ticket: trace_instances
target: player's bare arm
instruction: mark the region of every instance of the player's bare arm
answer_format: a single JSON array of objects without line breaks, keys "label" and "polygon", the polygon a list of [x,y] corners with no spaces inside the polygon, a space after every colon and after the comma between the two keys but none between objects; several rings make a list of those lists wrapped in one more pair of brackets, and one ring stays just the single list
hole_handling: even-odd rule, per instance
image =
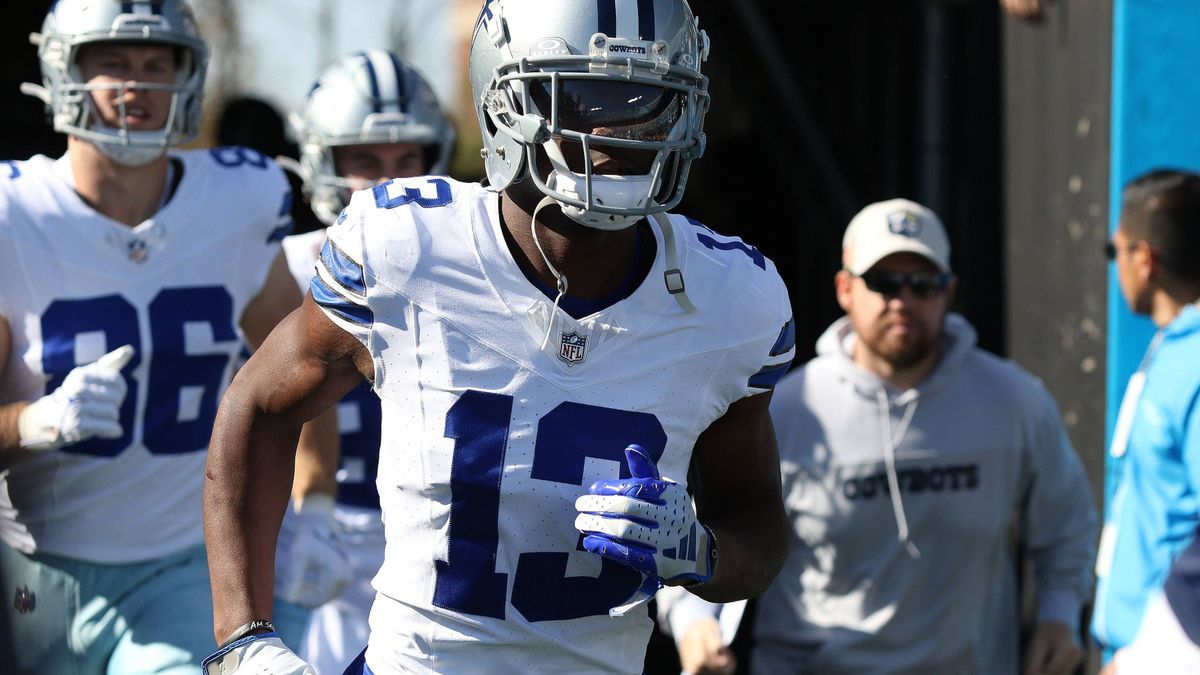
[{"label": "player's bare arm", "polygon": [[228,390],[218,411],[207,461],[204,500],[205,535],[214,602],[214,636],[219,642],[250,619],[271,617],[275,549],[279,527],[293,481],[292,458],[302,424],[329,408],[365,377],[373,377],[373,363],[362,344],[333,324],[307,295],[301,307],[283,320],[246,364]]},{"label": "player's bare arm", "polygon": [[[0,460],[0,467],[7,461],[9,453],[19,448],[19,442],[18,419],[21,411],[28,405],[24,401],[0,406],[0,452],[3,456]],[[11,346],[11,330],[6,319],[0,316],[0,383],[4,380],[6,374]]]},{"label": "player's bare arm", "polygon": [[699,521],[711,528],[717,545],[717,560],[712,579],[694,590],[695,594],[713,602],[726,602],[758,595],[767,588],[781,568],[787,556],[790,527],[782,502],[778,452],[773,428],[768,414],[771,392],[744,397],[731,405],[726,413],[701,434],[693,452],[690,483],[693,488]]},{"label": "player's bare arm", "polygon": [[262,345],[273,328],[286,316],[301,304],[301,294],[288,270],[286,259],[281,249],[274,258],[262,289],[247,305],[240,320],[240,325],[247,339],[254,348]]},{"label": "player's bare arm", "polygon": [[[305,426],[301,434],[296,453],[296,482],[293,488],[293,496],[300,498],[313,493],[336,495],[336,473],[338,461],[338,440],[335,409],[331,409]],[[300,305],[302,297],[288,269],[285,255],[281,252],[274,258],[262,291],[248,304],[241,321],[243,331],[252,345],[257,346],[263,343],[270,332],[287,314]]]}]

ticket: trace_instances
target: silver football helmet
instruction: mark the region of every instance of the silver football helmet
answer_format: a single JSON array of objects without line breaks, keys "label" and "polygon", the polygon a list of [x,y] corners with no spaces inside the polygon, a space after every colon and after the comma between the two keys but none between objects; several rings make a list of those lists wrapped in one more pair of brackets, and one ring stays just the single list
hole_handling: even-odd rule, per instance
[{"label": "silver football helmet", "polygon": [[[671,209],[681,200],[692,161],[702,155],[706,143],[702,124],[709,104],[708,79],[699,71],[709,52],[709,42],[685,0],[562,0],[548,4],[539,0],[486,0],[474,29],[470,55],[470,76],[484,147],[485,166],[490,184],[499,190],[527,176],[574,221],[600,229],[624,229],[647,215]],[[609,175],[597,174],[593,149],[605,154],[649,158]],[[545,179],[537,167],[551,167]]]},{"label": "silver football helmet", "polygon": [[314,212],[325,224],[332,224],[345,205],[348,192],[369,187],[341,177],[334,161],[334,146],[383,143],[419,143],[426,148],[425,172],[429,174],[445,175],[455,144],[455,133],[451,122],[443,113],[431,86],[416,70],[390,51],[376,49],[342,57],[322,71],[308,94],[301,115],[292,115],[292,123],[300,142],[300,172]]},{"label": "silver football helmet", "polygon": [[[203,90],[209,50],[199,35],[192,10],[184,0],[57,0],[44,20],[42,31],[31,35],[31,41],[38,46],[43,79],[43,85],[24,83],[21,91],[42,99],[48,107],[56,131],[73,135],[91,142],[114,160],[126,165],[143,165],[162,155],[168,147],[183,144],[195,138],[200,128]],[[83,81],[77,62],[80,47],[100,42],[165,44],[176,48],[179,56],[177,77],[174,84],[134,83],[90,85]],[[102,89],[166,90],[173,93],[167,121],[161,131],[131,131],[122,120],[122,128],[109,128],[98,118],[90,93]]]}]

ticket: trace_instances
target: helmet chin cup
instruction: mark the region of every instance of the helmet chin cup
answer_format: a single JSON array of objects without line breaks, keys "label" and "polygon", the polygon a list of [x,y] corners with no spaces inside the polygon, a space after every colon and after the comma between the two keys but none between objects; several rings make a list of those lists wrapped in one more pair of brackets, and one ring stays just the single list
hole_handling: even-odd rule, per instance
[{"label": "helmet chin cup", "polygon": [[[564,214],[581,225],[602,230],[620,230],[632,226],[644,218],[643,214],[612,214],[586,208],[588,194],[586,177],[573,172],[554,169],[548,177],[546,183],[550,196],[558,202]],[[650,176],[593,175],[591,179],[591,201],[596,206],[644,210],[650,194],[651,180]],[[583,202],[583,207],[570,202]],[[564,201],[559,197],[566,197],[569,201]]]},{"label": "helmet chin cup", "polygon": [[[129,167],[145,166],[165,154],[166,146],[160,143],[162,136],[159,132],[128,132],[128,142],[124,141],[117,130],[103,125],[96,125],[86,140],[94,145],[102,153],[117,163]],[[101,137],[111,137],[110,141]]]}]

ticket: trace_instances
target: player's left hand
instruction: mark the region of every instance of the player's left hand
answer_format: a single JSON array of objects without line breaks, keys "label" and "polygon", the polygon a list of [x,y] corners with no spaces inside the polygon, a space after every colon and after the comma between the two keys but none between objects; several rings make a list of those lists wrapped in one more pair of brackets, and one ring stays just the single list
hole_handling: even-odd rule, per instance
[{"label": "player's left hand", "polygon": [[577,518],[574,526],[584,534],[583,545],[586,550],[635,569],[645,574],[646,580],[639,592],[653,594],[660,585],[701,584],[712,578],[716,555],[711,531],[698,521],[692,499],[678,483],[662,478],[650,455],[638,445],[630,445],[624,450],[631,475],[630,479],[597,481],[587,494],[576,499]]},{"label": "player's left hand", "polygon": [[201,667],[203,675],[230,675],[236,673],[247,675],[316,675],[315,670],[286,646],[275,632],[247,636],[223,647],[202,661]]},{"label": "player's left hand", "polygon": [[1024,675],[1069,675],[1082,659],[1083,653],[1070,627],[1059,621],[1046,621],[1038,625],[1030,639],[1025,658]]},{"label": "player's left hand", "polygon": [[338,596],[353,580],[353,571],[339,534],[339,526],[334,517],[335,502],[330,495],[312,494],[297,502],[294,514],[295,536],[289,547],[280,553],[281,558],[277,567],[275,594],[278,598],[308,608],[315,608]]},{"label": "player's left hand", "polygon": [[711,617],[702,617],[691,624],[677,642],[677,646],[682,672],[692,675],[732,675],[736,672],[737,660],[729,646],[725,645],[718,620]]}]

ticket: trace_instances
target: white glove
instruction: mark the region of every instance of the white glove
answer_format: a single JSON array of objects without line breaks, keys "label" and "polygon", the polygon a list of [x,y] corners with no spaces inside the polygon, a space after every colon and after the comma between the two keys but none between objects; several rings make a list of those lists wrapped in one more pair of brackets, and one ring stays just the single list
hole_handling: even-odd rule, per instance
[{"label": "white glove", "polygon": [[226,675],[234,673],[241,675],[316,675],[314,669],[286,646],[275,632],[253,635],[240,639],[222,648],[202,662],[202,672],[206,675]]},{"label": "white glove", "polygon": [[645,582],[629,604],[614,609],[611,613],[622,614],[650,597],[664,582],[705,583],[711,578],[716,559],[716,550],[710,530],[698,521],[692,499],[678,483],[662,478],[647,452],[637,445],[630,445],[625,451],[631,479],[599,481],[591,486],[590,493],[576,499],[577,518],[574,526],[584,534],[583,547],[589,551],[633,568],[643,573]]},{"label": "white glove", "polygon": [[104,438],[120,438],[124,432],[118,418],[120,409],[126,395],[127,386],[121,371],[134,355],[134,347],[126,344],[102,356],[93,363],[77,367],[70,371],[56,390],[30,404],[19,414],[18,425],[21,447],[34,450],[49,450],[95,437]]},{"label": "white glove", "polygon": [[353,581],[353,570],[339,535],[340,527],[334,517],[335,502],[331,496],[317,493],[307,496],[295,503],[292,521],[295,535],[289,546],[281,552],[276,572],[275,597],[308,608],[315,608],[337,597]]}]

